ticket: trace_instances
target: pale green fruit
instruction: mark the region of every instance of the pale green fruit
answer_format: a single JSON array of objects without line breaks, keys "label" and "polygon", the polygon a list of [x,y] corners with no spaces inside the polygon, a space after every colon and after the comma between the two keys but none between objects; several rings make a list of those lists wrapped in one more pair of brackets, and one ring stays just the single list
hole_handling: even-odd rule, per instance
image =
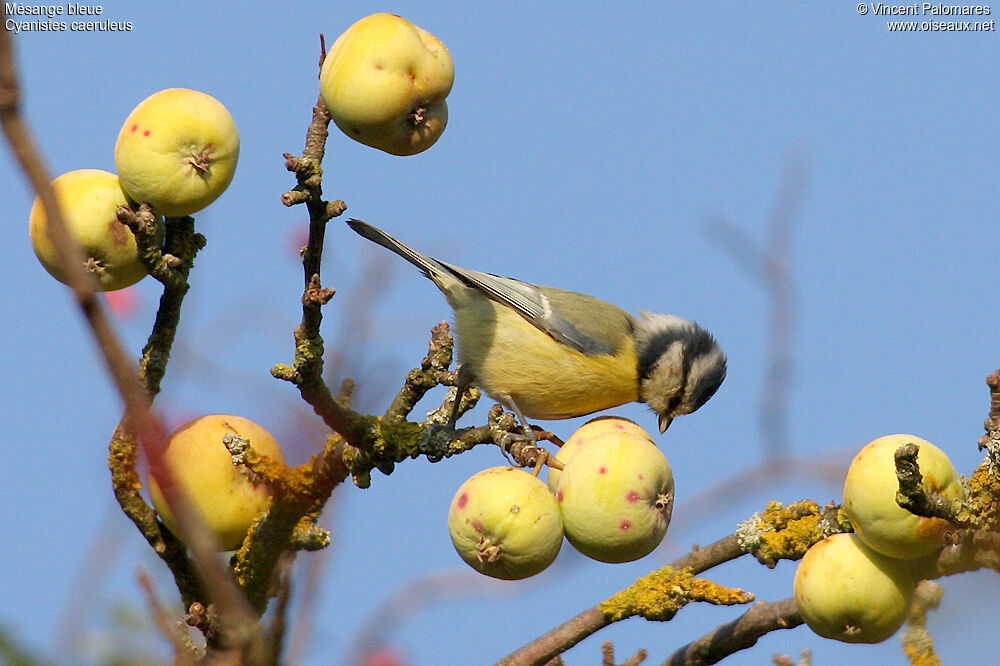
[{"label": "pale green fruit", "polygon": [[[565,465],[575,452],[599,435],[608,432],[616,432],[628,434],[647,440],[653,441],[649,433],[633,421],[624,418],[608,416],[592,419],[576,430],[559,450],[555,458]],[[555,494],[561,470],[550,467],[548,471],[548,484],[551,491]]]},{"label": "pale green fruit", "polygon": [[454,65],[449,51],[437,37],[396,14],[379,13],[361,19],[340,35],[325,58],[320,79],[322,96],[334,122],[346,135],[359,142],[395,155],[406,156],[422,152],[435,143],[444,130],[448,119],[446,98],[451,90],[454,78]]},{"label": "pale green fruit", "polygon": [[452,541],[459,555],[477,571],[492,577],[509,580],[523,579],[541,572],[555,560],[562,544],[563,530],[558,504],[544,483],[526,471],[510,467],[495,467],[480,472],[466,481],[455,494],[449,511],[448,524]]},{"label": "pale green fruit", "polygon": [[661,451],[649,440],[623,432],[611,431],[594,437],[571,456],[558,480],[556,494],[562,514],[565,533],[571,544],[584,555],[605,562],[626,562],[636,560],[650,553],[662,541],[670,521],[674,492],[674,482],[670,465]]},{"label": "pale green fruit", "polygon": [[226,190],[234,176],[239,156],[240,144],[238,130],[231,114],[223,104],[210,95],[190,89],[174,88],[160,91],[146,98],[131,112],[120,131],[115,149],[115,160],[122,188],[132,199],[140,203],[149,203],[157,213],[172,217],[190,215],[208,206]]},{"label": "pale green fruit", "polygon": [[[232,457],[222,441],[226,434],[237,434],[247,439],[255,451],[279,462],[284,462],[283,452],[279,444],[269,432],[251,420],[239,416],[215,414],[205,416],[188,423],[169,436],[163,462],[170,467],[176,482],[218,540],[223,551],[239,548],[254,520],[270,506],[271,494],[267,486],[251,484],[244,468],[233,464]],[[178,524],[156,480],[150,476],[149,489],[153,504],[162,521],[170,531],[179,536]]]},{"label": "pale green fruit", "polygon": [[[134,235],[128,227],[117,220],[116,208],[128,205],[115,174],[97,169],[82,169],[63,174],[52,182],[65,221],[71,234],[82,247],[86,258],[86,267],[97,276],[101,291],[112,291],[128,287],[146,276],[147,272],[139,258]],[[67,273],[60,264],[56,251],[48,236],[48,219],[40,200],[37,196],[30,212],[30,236],[37,257],[45,269],[60,282],[67,283]]]},{"label": "pale green fruit", "polygon": [[939,518],[920,517],[900,507],[896,501],[896,494],[899,488],[893,453],[900,447],[911,442],[919,446],[917,459],[923,478],[924,487],[949,499],[964,498],[964,492],[959,476],[947,455],[939,448],[921,438],[905,434],[896,434],[878,438],[862,448],[853,460],[847,473],[844,486],[844,508],[856,532],[869,547],[887,556],[906,559],[923,557],[942,547],[945,533],[954,527],[947,521]]},{"label": "pale green fruit", "polygon": [[878,643],[892,636],[905,621],[916,586],[905,561],[889,558],[869,548],[854,534],[843,533],[830,536],[812,546],[799,563],[794,580],[794,594],[798,608],[808,626],[820,636],[850,643]]}]

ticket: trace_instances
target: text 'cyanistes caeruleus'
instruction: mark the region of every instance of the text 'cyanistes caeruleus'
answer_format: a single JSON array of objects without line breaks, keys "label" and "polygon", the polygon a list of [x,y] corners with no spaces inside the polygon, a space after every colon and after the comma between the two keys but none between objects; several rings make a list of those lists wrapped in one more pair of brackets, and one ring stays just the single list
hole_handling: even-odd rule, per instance
[{"label": "text 'cyanistes caeruleus'", "polygon": [[671,315],[644,312],[637,318],[616,306],[589,295],[542,286],[459,267],[424,255],[369,224],[354,218],[347,223],[362,236],[398,254],[417,267],[439,287],[455,312],[458,341],[459,388],[475,385],[516,414],[527,429],[527,418],[562,419],[580,416],[635,401],[647,403],[658,415],[660,432],[664,432],[676,416],[696,411],[717,391],[726,374],[726,357],[713,337],[696,323]]}]

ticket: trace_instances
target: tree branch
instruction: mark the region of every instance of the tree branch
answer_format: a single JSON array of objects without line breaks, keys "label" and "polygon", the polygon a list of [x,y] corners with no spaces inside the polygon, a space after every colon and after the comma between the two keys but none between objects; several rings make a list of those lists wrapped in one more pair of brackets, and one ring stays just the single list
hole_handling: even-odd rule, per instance
[{"label": "tree branch", "polygon": [[[661,571],[682,572],[692,576],[751,552],[762,562],[772,567],[780,559],[799,559],[808,547],[830,534],[848,529],[837,520],[837,506],[831,505],[822,508],[813,501],[806,500],[786,506],[773,501],[762,514],[756,514],[742,524],[736,533],[725,537],[705,547],[696,547]],[[497,663],[504,666],[542,664],[608,625],[625,617],[613,599],[636,589],[635,585],[622,591],[607,601],[585,611],[512,653]],[[664,616],[651,619],[666,619],[678,610],[668,603],[660,603],[658,607]],[[636,584],[642,586],[642,579]]]},{"label": "tree branch", "polygon": [[[238,591],[204,538],[207,533],[194,513],[187,508],[186,498],[177,490],[170,471],[163,462],[166,437],[162,423],[150,410],[152,397],[140,381],[138,369],[123,348],[96,293],[96,283],[84,267],[81,250],[69,231],[58,202],[48,171],[20,114],[20,102],[14,55],[9,31],[0,29],[0,122],[21,166],[41,200],[49,221],[48,232],[77,303],[95,338],[115,385],[125,404],[125,414],[112,442],[111,464],[133,465],[131,472],[123,470],[123,478],[112,480],[116,490],[128,494],[126,513],[132,510],[142,521],[140,528],[148,538],[156,530],[149,525],[151,509],[139,506],[142,501],[138,494],[139,482],[134,474],[135,442],[140,443],[146,452],[151,471],[158,479],[168,501],[179,509],[177,515],[203,580],[218,605],[219,613],[226,617],[231,627],[244,627],[252,624]],[[180,571],[179,586],[186,586],[190,571]],[[132,451],[115,451],[115,442],[132,447]],[[157,553],[175,552],[162,545]],[[6,19],[5,6],[0,12],[0,19]]]},{"label": "tree branch", "polygon": [[721,625],[711,632],[676,651],[663,662],[663,666],[685,666],[717,663],[726,657],[736,652],[753,646],[760,637],[772,631],[797,627],[802,624],[803,620],[797,609],[794,598],[787,598],[777,602],[758,602],[738,618],[728,623]]}]

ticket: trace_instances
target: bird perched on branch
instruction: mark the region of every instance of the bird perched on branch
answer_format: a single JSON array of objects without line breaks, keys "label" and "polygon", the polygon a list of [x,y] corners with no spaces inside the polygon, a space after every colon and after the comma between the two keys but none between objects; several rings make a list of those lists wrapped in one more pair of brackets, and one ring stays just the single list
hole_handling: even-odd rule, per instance
[{"label": "bird perched on branch", "polygon": [[526,418],[565,419],[584,415],[635,401],[648,404],[658,416],[660,432],[664,432],[676,416],[694,412],[713,396],[726,376],[726,358],[713,336],[697,324],[677,316],[642,312],[638,318],[614,305],[591,296],[466,269],[424,255],[363,220],[351,219],[346,223],[360,235],[388,249],[415,265],[438,286],[455,312],[459,356],[458,389],[475,385],[516,414],[529,437],[533,435]]}]

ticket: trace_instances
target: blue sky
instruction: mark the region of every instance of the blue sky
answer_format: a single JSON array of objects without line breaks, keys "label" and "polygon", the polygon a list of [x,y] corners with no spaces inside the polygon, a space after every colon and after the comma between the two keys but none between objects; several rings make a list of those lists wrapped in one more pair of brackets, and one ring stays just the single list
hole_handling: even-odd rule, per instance
[{"label": "blue sky", "polygon": [[[843,471],[855,451],[874,437],[901,431],[924,437],[947,451],[960,472],[971,473],[981,458],[975,447],[988,406],[984,377],[999,366],[997,337],[998,157],[1000,150],[997,33],[890,33],[884,17],[858,14],[856,3],[296,3],[107,3],[100,18],[133,24],[129,32],[27,32],[15,36],[28,118],[54,175],[78,168],[114,169],[113,143],[128,111],[153,91],[178,86],[206,91],[228,105],[242,133],[237,177],[226,194],[196,218],[209,246],[200,254],[160,406],[174,424],[213,411],[253,417],[287,445],[292,462],[301,462],[322,442],[322,429],[289,386],[268,376],[272,364],[290,361],[302,282],[296,252],[306,212],[281,206],[279,196],[294,184],[281,153],[299,153],[317,91],[318,32],[331,41],[354,21],[376,11],[396,11],[443,39],[457,65],[448,129],[431,151],[409,158],[392,157],[331,133],[325,166],[327,196],[426,252],[461,265],[593,294],[635,311],[641,308],[694,318],[714,333],[729,355],[729,376],[717,396],[697,414],[679,420],[658,441],[673,466],[679,499],[666,543],[633,565],[607,565],[586,560],[566,546],[553,568],[531,581],[498,585],[465,572],[447,537],[446,512],[453,492],[473,472],[505,462],[497,450],[487,447],[441,463],[408,462],[364,491],[345,486],[335,494],[326,516],[335,538],[311,591],[317,598],[302,664],[342,660],[364,625],[409,581],[453,573],[384,635],[412,664],[489,663],[698,544],[718,540],[769,500],[840,500]],[[135,572],[147,567],[168,599],[171,587],[163,568],[115,506],[106,468],[106,445],[121,408],[67,290],[47,276],[32,254],[26,226],[33,196],[6,150],[0,152],[0,196],[10,240],[0,296],[5,447],[1,469],[0,623],[52,660],[93,658],[123,601],[136,622],[146,621]],[[323,282],[338,289],[323,322],[331,362],[340,357],[359,382],[358,407],[381,413],[407,370],[423,356],[430,327],[450,315],[443,297],[411,267],[363,241],[335,219],[328,232]],[[775,461],[764,454],[759,406],[766,368],[769,295],[708,229],[708,220],[726,219],[761,245],[790,154],[809,164],[791,242],[795,300],[787,455],[816,463],[769,483],[740,473]],[[945,600],[929,623],[945,663],[969,661],[991,625],[1000,582],[981,572],[944,580]],[[568,663],[595,663],[603,639],[615,640],[620,659],[645,646],[656,664],[677,647],[741,613],[741,609],[691,606],[668,625],[629,620],[599,634],[567,653]],[[773,634],[726,663],[760,663],[809,648],[821,662],[906,663],[896,638],[874,647],[837,645],[801,628]],[[794,563],[772,570],[742,559],[706,574],[774,601],[790,595]],[[119,323],[126,344],[138,353],[155,313],[156,285],[143,282],[135,311]],[[634,404],[613,411],[655,430],[653,414]],[[86,634],[88,652],[66,653],[65,642]],[[582,420],[546,424],[567,437]],[[77,599],[86,598],[86,619],[66,610]],[[465,421],[482,422],[486,404]]]}]

